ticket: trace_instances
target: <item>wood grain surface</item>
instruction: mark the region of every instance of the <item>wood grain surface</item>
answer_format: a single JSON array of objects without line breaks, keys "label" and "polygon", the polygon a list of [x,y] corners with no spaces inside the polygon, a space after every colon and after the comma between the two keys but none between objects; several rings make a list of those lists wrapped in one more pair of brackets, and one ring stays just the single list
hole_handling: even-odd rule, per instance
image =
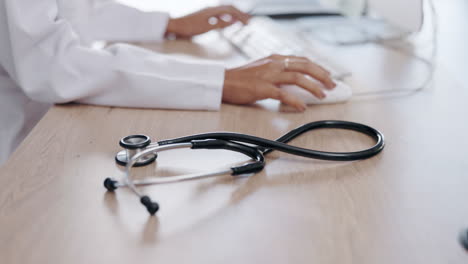
[{"label": "wood grain surface", "polygon": [[[468,165],[467,161],[468,133],[467,111],[468,87],[443,67],[439,67],[434,84],[429,88],[413,95],[371,98],[356,98],[344,104],[312,106],[303,114],[282,112],[276,101],[265,101],[250,107],[223,105],[219,112],[130,109],[76,105],[54,106],[0,171],[0,264],[46,263],[51,264],[116,263],[313,263],[368,264],[423,263],[468,263],[468,254],[460,245],[457,238],[461,231],[468,226]],[[161,204],[161,208],[156,217],[150,217],[138,200],[128,189],[122,188],[113,193],[107,193],[102,184],[106,177],[122,177],[122,169],[113,162],[120,137],[136,133],[146,134],[157,140],[210,131],[234,131],[273,139],[304,123],[323,119],[335,119],[361,122],[381,130],[386,136],[386,148],[380,155],[367,160],[352,162],[332,162],[312,160],[275,152],[268,156],[266,168],[258,174],[235,179],[231,176],[141,188]],[[156,165],[135,169],[136,177],[160,177],[205,171],[246,161],[242,155],[221,151],[197,150],[176,150],[161,153]],[[358,150],[372,145],[372,139],[356,133],[336,130],[319,130],[291,142],[295,145],[324,150],[343,151]]]}]

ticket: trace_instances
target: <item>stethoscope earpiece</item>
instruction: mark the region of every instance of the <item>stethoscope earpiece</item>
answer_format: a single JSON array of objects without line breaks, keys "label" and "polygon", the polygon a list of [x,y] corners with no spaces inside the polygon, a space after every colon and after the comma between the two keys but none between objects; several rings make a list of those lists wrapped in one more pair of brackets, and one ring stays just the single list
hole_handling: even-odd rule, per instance
[{"label": "stethoscope earpiece", "polygon": [[151,202],[153,201],[149,198],[149,196],[144,195],[146,196],[144,196],[140,198],[140,202],[145,206],[147,210],[151,215],[155,215],[155,214],[159,209],[159,204],[155,202]]},{"label": "stethoscope earpiece", "polygon": [[464,230],[460,235],[460,242],[464,249],[468,251],[468,229]]},{"label": "stethoscope earpiece", "polygon": [[118,182],[117,181],[110,178],[106,178],[104,182],[104,186],[109,192],[113,192],[119,187],[117,186]]}]

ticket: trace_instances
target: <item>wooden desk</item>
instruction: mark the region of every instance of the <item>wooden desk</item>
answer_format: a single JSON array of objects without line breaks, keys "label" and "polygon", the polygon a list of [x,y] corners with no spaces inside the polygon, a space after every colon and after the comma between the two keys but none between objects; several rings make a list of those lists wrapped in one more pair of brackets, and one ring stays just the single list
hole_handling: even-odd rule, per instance
[{"label": "wooden desk", "polygon": [[[220,112],[200,112],[127,109],[73,105],[54,107],[37,126],[0,172],[0,263],[58,263],[303,263],[468,263],[468,254],[458,243],[457,236],[468,224],[467,194],[468,182],[466,155],[468,127],[466,106],[468,90],[440,68],[433,88],[410,96],[350,101],[345,104],[310,107],[305,114],[278,113],[276,104],[269,102],[251,107],[223,105]],[[274,138],[303,123],[323,119],[340,119],[360,122],[379,128],[386,135],[387,147],[378,157],[358,162],[329,162],[309,160],[278,153],[269,155],[267,169],[256,175],[238,180],[230,177],[143,188],[162,205],[157,217],[150,217],[134,195],[124,188],[114,194],[106,192],[101,183],[105,177],[122,175],[113,160],[119,138],[128,134],[143,133],[161,139],[208,131],[226,130]],[[138,176],[169,175],[202,171],[244,160],[240,155],[218,151],[169,151],[159,156],[157,165],[134,170]],[[368,138],[351,132],[324,130],[315,132],[297,140],[293,144],[325,150],[356,150],[372,143]]]}]

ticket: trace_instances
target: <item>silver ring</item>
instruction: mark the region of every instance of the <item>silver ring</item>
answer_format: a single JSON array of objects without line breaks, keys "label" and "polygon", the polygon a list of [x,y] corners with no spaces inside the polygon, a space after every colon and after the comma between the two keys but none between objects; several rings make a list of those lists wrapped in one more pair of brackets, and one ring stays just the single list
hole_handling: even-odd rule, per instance
[{"label": "silver ring", "polygon": [[287,58],[283,61],[284,65],[284,70],[287,71],[289,67],[289,64],[290,60],[291,59]]}]

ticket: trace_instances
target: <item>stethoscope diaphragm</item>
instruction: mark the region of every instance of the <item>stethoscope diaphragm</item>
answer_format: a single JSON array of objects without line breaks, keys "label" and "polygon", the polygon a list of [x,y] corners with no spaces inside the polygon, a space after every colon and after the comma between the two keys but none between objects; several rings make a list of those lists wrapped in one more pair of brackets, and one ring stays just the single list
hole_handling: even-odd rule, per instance
[{"label": "stethoscope diaphragm", "polygon": [[[123,149],[116,154],[115,159],[116,163],[122,166],[126,166],[131,157],[132,157],[141,151],[141,150],[146,148],[151,145],[151,138],[145,135],[140,134],[138,135],[131,135],[125,137],[120,140],[119,144]],[[157,153],[151,153],[146,155],[135,162],[134,167],[139,167],[146,166],[150,164],[155,161],[157,157]]]}]

